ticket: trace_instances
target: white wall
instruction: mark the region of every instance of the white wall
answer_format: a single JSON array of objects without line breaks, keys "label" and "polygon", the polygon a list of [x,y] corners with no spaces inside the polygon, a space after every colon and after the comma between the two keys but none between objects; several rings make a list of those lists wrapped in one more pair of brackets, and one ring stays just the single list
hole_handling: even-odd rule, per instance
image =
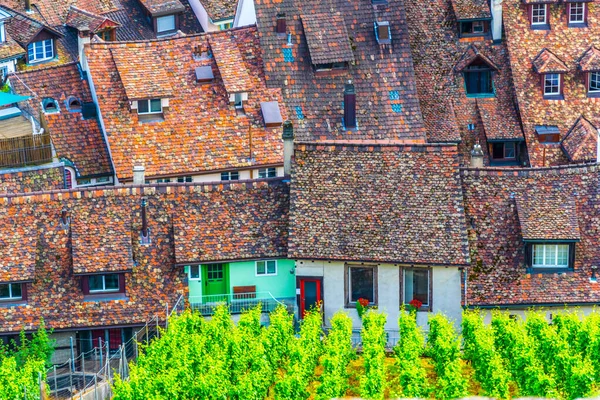
[{"label": "white wall", "polygon": [[[325,317],[325,325],[329,327],[329,320],[336,312],[342,310],[346,311],[353,321],[353,329],[360,329],[362,324],[355,308],[345,308],[344,277],[344,262],[336,262],[299,260],[296,263],[296,276],[305,276],[323,277],[323,301]],[[432,280],[432,303],[434,313],[441,312],[453,320],[458,327],[461,321],[462,310],[461,303],[461,271],[454,267],[433,267],[431,272]],[[387,320],[386,329],[393,331],[398,329],[397,320],[399,315],[400,301],[400,267],[389,264],[379,264],[377,269],[378,299],[378,308],[387,314]],[[417,318],[418,324],[428,330],[427,319],[430,313],[426,312],[419,312]]]},{"label": "white wall", "polygon": [[205,9],[200,2],[200,0],[189,0],[189,3],[197,18],[205,32],[210,32],[219,30],[218,26],[211,23],[208,15]]},{"label": "white wall", "polygon": [[251,25],[256,24],[256,15],[254,3],[254,0],[239,0],[235,17],[233,26],[236,27]]},{"label": "white wall", "polygon": [[10,60],[6,61],[0,62],[0,69],[3,67],[7,67],[8,71],[8,73],[11,73],[16,71],[16,60]]},{"label": "white wall", "polygon": [[[552,316],[565,311],[570,312],[576,311],[582,315],[588,315],[593,312],[594,306],[571,306],[569,307],[537,307],[538,309],[543,311],[549,323],[552,319]],[[520,308],[515,309],[511,308],[512,309],[502,309],[502,311],[511,314],[519,316],[525,320],[526,311],[530,308]],[[491,323],[492,314],[492,310],[481,310],[484,314],[484,320],[486,324]]]}]

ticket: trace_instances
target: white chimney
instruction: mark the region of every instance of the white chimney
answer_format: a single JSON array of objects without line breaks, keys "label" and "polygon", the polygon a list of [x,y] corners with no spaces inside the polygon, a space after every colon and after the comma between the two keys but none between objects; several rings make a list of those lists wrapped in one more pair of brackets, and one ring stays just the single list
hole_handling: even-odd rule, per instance
[{"label": "white chimney", "polygon": [[134,166],[133,169],[133,184],[137,185],[141,185],[145,184],[145,167],[143,166]]},{"label": "white chimney", "polygon": [[476,143],[473,148],[471,152],[471,160],[470,164],[471,168],[483,168],[484,164],[483,165],[483,160],[484,154],[481,147],[479,143]]},{"label": "white chimney", "polygon": [[501,41],[502,37],[502,0],[492,0],[491,3],[492,25],[492,39],[496,42]]},{"label": "white chimney", "polygon": [[78,51],[80,64],[83,71],[88,71],[88,67],[87,62],[84,51],[84,45],[91,42],[90,34],[89,30],[84,29],[78,32]]},{"label": "white chimney", "polygon": [[284,142],[284,175],[288,176],[291,172],[292,158],[294,150],[294,139],[293,126],[290,120],[283,123],[283,133],[282,137]]}]

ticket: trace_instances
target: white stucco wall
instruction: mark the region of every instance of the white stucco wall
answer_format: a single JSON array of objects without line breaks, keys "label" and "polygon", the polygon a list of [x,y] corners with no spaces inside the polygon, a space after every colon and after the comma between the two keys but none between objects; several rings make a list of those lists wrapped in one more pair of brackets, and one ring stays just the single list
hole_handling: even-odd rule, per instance
[{"label": "white stucco wall", "polygon": [[[573,306],[571,307],[538,307],[538,311],[539,310],[543,311],[549,323],[552,319],[552,316],[565,311],[570,312],[577,312],[583,315],[588,315],[593,312],[594,306]],[[502,309],[502,311],[511,314],[519,316],[524,319],[525,319],[527,308],[512,308],[508,309]],[[491,323],[492,315],[492,311],[488,309],[482,310],[481,311],[484,315],[484,320],[487,324]]]},{"label": "white stucco wall", "polygon": [[8,73],[10,73],[15,72],[16,68],[16,60],[9,60],[7,61],[1,61],[0,64],[0,68],[5,67],[7,67]]},{"label": "white stucco wall", "polygon": [[251,25],[256,24],[256,15],[254,3],[254,0],[239,0],[235,17],[233,26],[236,27]]},{"label": "white stucco wall", "polygon": [[[329,320],[336,312],[341,310],[346,311],[353,321],[353,329],[361,329],[361,322],[355,308],[345,308],[344,276],[345,270],[343,262],[335,262],[303,260],[297,260],[296,265],[296,276],[302,276],[323,277],[323,302],[325,317],[325,325],[329,327]],[[461,303],[461,271],[454,267],[433,267],[431,272],[432,282],[432,313],[442,312],[452,319],[458,327],[461,321],[462,308]],[[387,314],[386,330],[394,331],[398,329],[397,320],[399,315],[400,301],[400,273],[401,267],[390,264],[379,264],[377,270],[378,300],[378,308]],[[428,317],[431,313],[421,311],[417,317],[418,322],[424,329],[428,329],[427,322]]]}]

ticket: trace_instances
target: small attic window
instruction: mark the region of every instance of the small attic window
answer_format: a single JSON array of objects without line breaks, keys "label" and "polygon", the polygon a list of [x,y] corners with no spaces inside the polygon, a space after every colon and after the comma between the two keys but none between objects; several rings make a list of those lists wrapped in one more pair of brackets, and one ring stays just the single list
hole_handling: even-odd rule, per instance
[{"label": "small attic window", "polygon": [[95,103],[91,102],[86,102],[82,104],[82,115],[83,119],[89,119],[97,117],[97,111]]},{"label": "small attic window", "polygon": [[286,14],[284,13],[279,13],[278,15],[277,13],[276,24],[276,33],[279,35],[285,35],[287,32],[287,27]]},{"label": "small attic window", "polygon": [[58,104],[55,99],[49,98],[45,98],[42,102],[43,109],[45,113],[58,113],[60,110]]},{"label": "small attic window", "polygon": [[66,105],[67,103],[67,109],[72,112],[81,112],[82,110],[82,105],[81,101],[77,98],[72,96],[67,99]]},{"label": "small attic window", "polygon": [[375,22],[375,34],[378,44],[391,44],[391,34],[390,25],[388,21],[381,21],[379,22]]},{"label": "small attic window", "polygon": [[535,125],[535,131],[538,136],[538,141],[541,143],[556,143],[560,142],[560,132],[558,126],[552,125],[553,126],[543,125]]},{"label": "small attic window", "polygon": [[476,20],[470,21],[460,22],[460,37],[478,36],[482,36],[486,35],[489,31],[489,22],[482,20]]}]

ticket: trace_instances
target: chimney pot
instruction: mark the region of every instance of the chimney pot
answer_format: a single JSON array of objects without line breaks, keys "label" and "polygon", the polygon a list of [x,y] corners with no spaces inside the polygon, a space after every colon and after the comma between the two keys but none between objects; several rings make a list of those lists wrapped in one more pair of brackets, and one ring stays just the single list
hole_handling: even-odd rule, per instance
[{"label": "chimney pot", "polygon": [[344,124],[347,129],[353,129],[357,127],[356,118],[356,95],[355,88],[350,79],[345,86],[344,93]]},{"label": "chimney pot", "polygon": [[292,122],[288,120],[284,122],[283,127],[283,131],[282,138],[284,142],[284,175],[290,175],[291,172],[292,158],[294,150],[294,145],[293,143],[294,139],[293,126]]},{"label": "chimney pot", "polygon": [[139,185],[143,185],[145,182],[145,167],[143,166],[134,166],[133,169],[133,184]]},{"label": "chimney pot", "polygon": [[483,160],[484,154],[481,145],[478,143],[476,143],[473,148],[471,152],[471,161],[470,166],[473,168],[483,168]]}]

